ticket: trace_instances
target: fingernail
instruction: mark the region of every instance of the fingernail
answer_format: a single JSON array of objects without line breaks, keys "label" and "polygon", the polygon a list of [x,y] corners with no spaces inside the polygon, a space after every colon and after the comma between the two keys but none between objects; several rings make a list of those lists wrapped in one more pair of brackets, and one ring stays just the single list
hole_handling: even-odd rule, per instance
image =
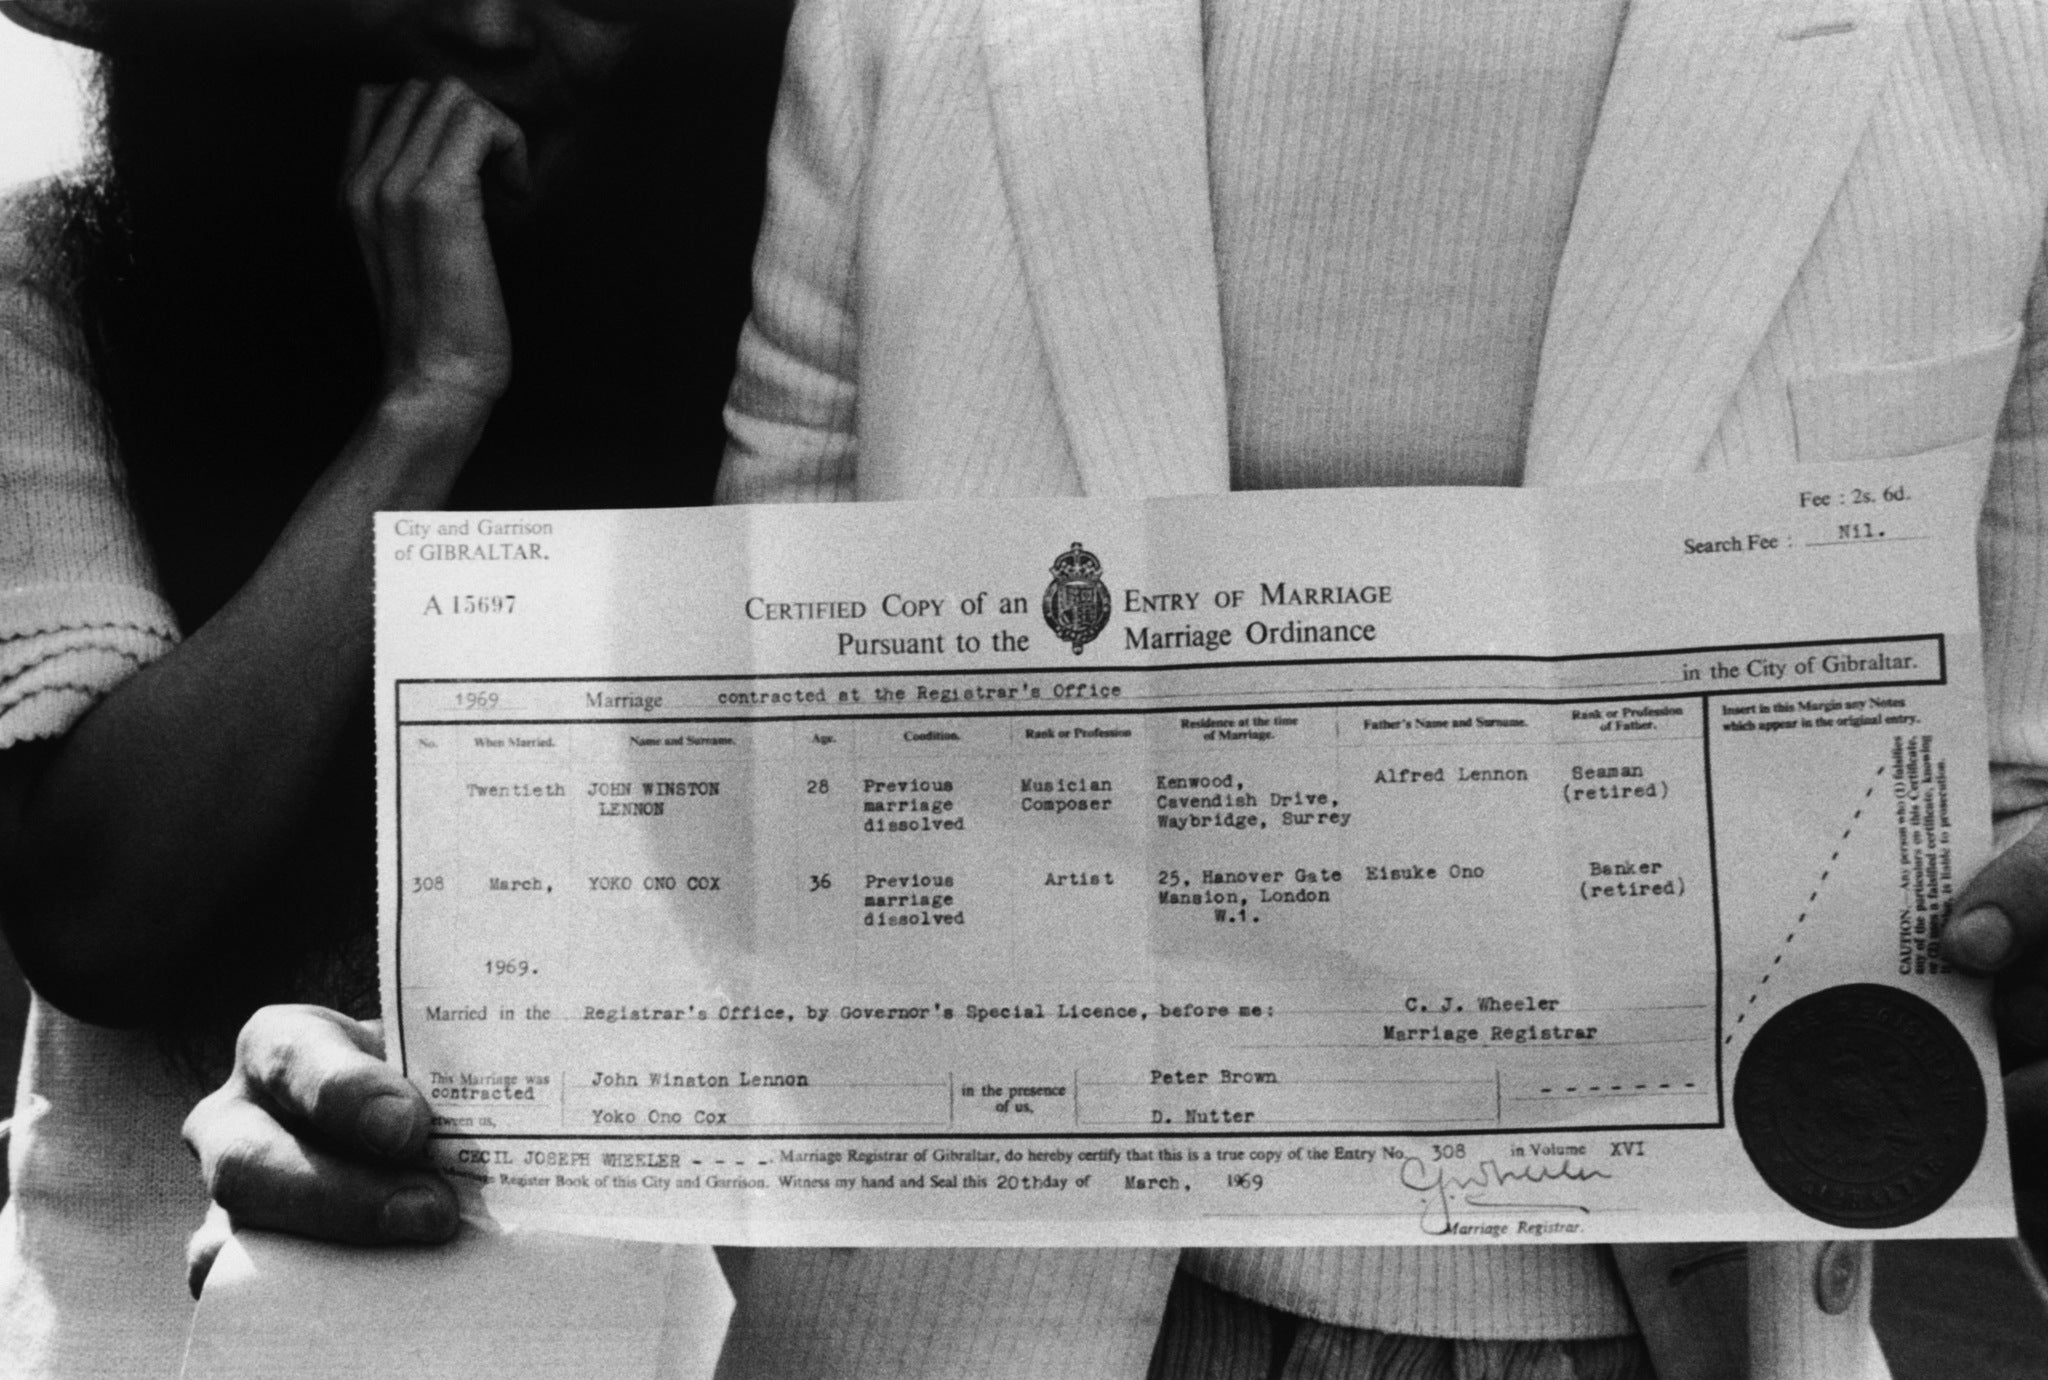
[{"label": "fingernail", "polygon": [[438,1242],[446,1237],[450,1223],[446,1209],[440,1197],[428,1188],[416,1187],[403,1190],[393,1196],[382,1209],[379,1225],[381,1234],[391,1241]]},{"label": "fingernail", "polygon": [[359,1114],[357,1132],[363,1143],[374,1152],[391,1157],[403,1155],[410,1149],[416,1130],[414,1109],[409,1100],[396,1094],[377,1095],[366,1103]]},{"label": "fingernail", "polygon": [[2012,923],[2003,912],[1993,906],[1979,906],[1951,921],[1945,936],[1945,946],[1951,958],[1972,968],[1988,970],[1998,968],[2008,959],[2015,941]]}]

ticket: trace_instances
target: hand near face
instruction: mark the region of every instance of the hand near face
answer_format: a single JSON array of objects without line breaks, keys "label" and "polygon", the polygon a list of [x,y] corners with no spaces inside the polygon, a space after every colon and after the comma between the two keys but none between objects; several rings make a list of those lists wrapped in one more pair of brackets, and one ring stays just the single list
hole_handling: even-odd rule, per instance
[{"label": "hand near face", "polygon": [[386,396],[423,397],[438,405],[488,412],[509,384],[512,362],[510,333],[486,221],[486,202],[501,195],[517,201],[528,191],[527,149],[518,125],[454,78],[364,88],[357,97],[343,190],[382,325]]},{"label": "hand near face", "polygon": [[1964,972],[1995,978],[1994,1015],[2005,1070],[2004,1086],[2016,1185],[2020,1192],[2022,1221],[2033,1231],[2048,1230],[2048,820],[2043,821],[1975,877],[1958,895],[1943,936],[1944,954]]},{"label": "hand near face", "polygon": [[384,1041],[379,1023],[361,1023],[319,1007],[281,1006],[262,1009],[245,1024],[238,1039],[234,1071],[226,1084],[199,1103],[185,1122],[184,1133],[216,1207],[188,1249],[188,1282],[196,1298],[230,1226],[276,1230],[349,1244],[439,1243],[452,1238],[459,1222],[454,1192],[421,1159],[432,1117],[424,1096],[380,1058]]}]

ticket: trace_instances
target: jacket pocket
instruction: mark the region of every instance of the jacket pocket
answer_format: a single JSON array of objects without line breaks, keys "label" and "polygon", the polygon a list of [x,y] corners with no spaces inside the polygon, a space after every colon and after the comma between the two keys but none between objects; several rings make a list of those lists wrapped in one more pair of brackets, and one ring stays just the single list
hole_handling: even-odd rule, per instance
[{"label": "jacket pocket", "polygon": [[1995,435],[2021,344],[2021,329],[2017,324],[1999,340],[1960,354],[1902,364],[1875,366],[1791,381],[1788,385],[1800,462],[1824,462],[1916,457],[1951,450],[1972,450]]}]

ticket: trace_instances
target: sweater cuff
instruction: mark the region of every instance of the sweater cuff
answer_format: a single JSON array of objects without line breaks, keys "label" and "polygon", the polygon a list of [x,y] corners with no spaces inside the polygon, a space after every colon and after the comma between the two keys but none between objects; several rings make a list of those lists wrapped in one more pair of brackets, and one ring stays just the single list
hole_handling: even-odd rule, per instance
[{"label": "sweater cuff", "polygon": [[73,585],[21,588],[0,592],[0,750],[26,740],[59,736],[116,686],[177,643],[175,616],[158,596],[138,588],[120,585]]}]

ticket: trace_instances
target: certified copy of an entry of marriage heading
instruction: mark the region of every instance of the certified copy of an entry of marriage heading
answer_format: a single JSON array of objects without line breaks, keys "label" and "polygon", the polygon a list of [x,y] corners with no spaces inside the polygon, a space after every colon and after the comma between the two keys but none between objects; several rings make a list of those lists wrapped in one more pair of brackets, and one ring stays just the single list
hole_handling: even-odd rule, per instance
[{"label": "certified copy of an entry of marriage heading", "polygon": [[1989,810],[1973,545],[1981,471],[1924,462],[1831,466],[1578,489],[1329,491],[1195,498],[380,517],[377,536],[382,950],[389,1051],[435,1109],[433,1156],[482,1214],[635,1236],[770,1243],[1361,1243],[2010,1234],[2009,1190],[1985,991],[1943,965],[1935,937],[1949,897],[1989,855]]}]

